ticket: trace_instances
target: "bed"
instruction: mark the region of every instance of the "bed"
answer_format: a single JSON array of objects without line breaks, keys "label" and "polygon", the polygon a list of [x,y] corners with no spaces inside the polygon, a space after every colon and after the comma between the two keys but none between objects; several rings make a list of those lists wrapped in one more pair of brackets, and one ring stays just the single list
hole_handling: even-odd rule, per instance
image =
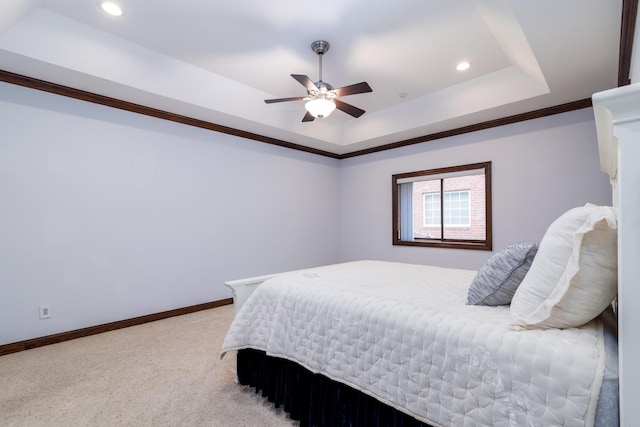
[{"label": "bed", "polygon": [[[238,312],[224,344],[223,351],[239,350],[238,374],[240,381],[266,392],[266,396],[286,407],[287,396],[278,397],[278,387],[286,388],[280,379],[291,366],[282,369],[268,365],[275,359],[284,359],[302,367],[308,372],[349,387],[408,417],[399,425],[422,425],[525,425],[533,419],[533,425],[594,425],[599,391],[604,377],[605,361],[604,323],[597,319],[581,328],[569,330],[512,330],[509,306],[470,306],[465,304],[469,286],[476,275],[475,271],[376,261],[358,261],[283,274],[265,281],[254,292]],[[320,421],[327,417],[311,407],[307,412],[290,404],[303,425],[334,425]],[[323,385],[315,385],[312,376],[301,385],[310,390]],[[329,404],[334,420],[347,417]],[[355,404],[351,396],[337,407],[349,408]],[[320,401],[331,397],[331,392],[319,392]],[[378,425],[397,425],[386,421],[375,420]],[[372,425],[368,422],[357,422],[353,425]],[[244,352],[248,348],[260,351]]]},{"label": "bed", "polygon": [[[638,87],[631,86],[593,97],[603,170],[611,175],[616,208],[588,205],[571,209],[551,224],[540,244],[513,245],[495,254],[480,271],[473,271],[377,261],[358,261],[232,282],[234,293],[243,294],[221,352],[237,351],[238,381],[253,387],[304,425],[448,426],[453,425],[559,425],[592,426],[631,425],[639,410],[628,403],[638,383],[630,357],[637,359],[637,348],[624,324],[635,315],[625,301],[623,289],[638,293],[628,285],[639,269],[625,259],[635,259],[640,232],[637,228],[638,192],[623,193],[628,177],[610,166],[623,161],[616,151],[627,143],[612,147],[618,125],[629,126],[629,121],[615,122],[621,97],[632,100],[626,103],[638,112]],[[483,295],[507,298],[508,303],[469,301]],[[610,304],[619,292],[618,323]],[[620,359],[615,327],[620,323]],[[637,125],[630,136],[638,143]],[[620,228],[629,233],[618,237]],[[499,289],[486,289],[488,282]],[[632,216],[637,222],[623,223]],[[627,167],[629,176],[637,173]]]}]

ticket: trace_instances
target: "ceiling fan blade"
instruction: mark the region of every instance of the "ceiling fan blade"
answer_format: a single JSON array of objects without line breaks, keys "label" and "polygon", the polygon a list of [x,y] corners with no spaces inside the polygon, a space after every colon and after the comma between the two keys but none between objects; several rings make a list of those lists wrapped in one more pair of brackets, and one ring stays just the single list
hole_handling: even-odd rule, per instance
[{"label": "ceiling fan blade", "polygon": [[309,122],[314,120],[314,116],[309,112],[307,111],[305,115],[302,120],[302,122]]},{"label": "ceiling fan blade", "polygon": [[365,113],[365,110],[363,110],[354,106],[341,101],[337,99],[334,99],[335,105],[336,103],[336,108],[356,118],[357,118],[361,116]]},{"label": "ceiling fan blade", "polygon": [[372,88],[365,82],[358,83],[332,90],[334,91],[338,97],[368,92],[372,92]]},{"label": "ceiling fan blade", "polygon": [[273,103],[283,102],[292,101],[296,101],[305,99],[305,97],[292,97],[288,98],[270,99],[263,101],[268,104]]},{"label": "ceiling fan blade", "polygon": [[306,88],[308,92],[319,91],[315,84],[308,76],[304,75],[291,74],[291,76]]}]

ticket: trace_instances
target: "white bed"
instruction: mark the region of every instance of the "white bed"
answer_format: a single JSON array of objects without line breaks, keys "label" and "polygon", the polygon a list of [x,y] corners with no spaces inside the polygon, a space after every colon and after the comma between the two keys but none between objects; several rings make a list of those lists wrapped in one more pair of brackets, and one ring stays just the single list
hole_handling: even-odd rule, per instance
[{"label": "white bed", "polygon": [[468,287],[477,273],[473,271],[374,261],[359,261],[284,274],[265,281],[240,309],[225,341],[223,351],[251,348],[265,351],[270,356],[286,359],[371,396],[381,402],[430,425],[594,425],[600,388],[604,375],[606,356],[602,322],[598,320],[578,329],[529,330],[517,331],[509,329],[512,322],[508,306],[494,307],[465,305]]},{"label": "white bed", "polygon": [[[603,334],[603,317],[590,321],[570,318],[568,326],[554,327],[555,316],[549,324],[525,313],[515,322],[525,291],[518,290],[511,307],[474,307],[463,303],[476,272],[392,263],[358,262],[230,282],[237,300],[237,313],[221,352],[249,348],[261,350],[271,357],[293,361],[307,370],[349,386],[416,420],[436,425],[612,425],[608,415],[617,415],[617,384],[620,377],[620,425],[628,426],[640,418],[640,408],[630,400],[640,392],[640,376],[635,365],[640,356],[640,344],[632,336],[631,324],[640,324],[640,312],[633,307],[640,293],[633,283],[640,271],[640,172],[636,163],[640,156],[640,87],[628,86],[593,96],[603,172],[610,174],[614,191],[613,205],[618,207],[617,225],[598,217],[599,224],[608,224],[611,229],[618,227],[617,256],[612,252],[619,279],[620,358],[617,362],[617,341]],[[600,402],[602,383],[616,398]],[[529,289],[535,274],[526,274],[523,288]],[[600,298],[600,304],[611,296],[610,292]],[[586,298],[591,298],[591,288],[586,288]],[[551,296],[559,293],[557,289],[549,290]]]}]

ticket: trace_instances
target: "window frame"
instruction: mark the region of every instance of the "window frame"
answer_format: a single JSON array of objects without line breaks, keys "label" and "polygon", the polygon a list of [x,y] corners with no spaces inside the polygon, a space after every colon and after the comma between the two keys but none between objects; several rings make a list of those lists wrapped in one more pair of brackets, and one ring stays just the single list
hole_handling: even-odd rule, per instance
[{"label": "window frame", "polygon": [[[392,175],[392,245],[407,246],[484,250],[492,251],[492,202],[491,179],[491,161],[484,162],[405,173]],[[485,240],[461,239],[451,239],[444,238],[444,215],[441,211],[441,226],[443,231],[440,238],[415,238],[411,240],[401,240],[400,235],[401,226],[400,221],[400,201],[399,180],[414,179],[423,176],[427,178],[434,175],[442,175],[467,171],[477,170],[484,169],[485,187]],[[444,190],[441,185],[440,198],[442,204]]]}]

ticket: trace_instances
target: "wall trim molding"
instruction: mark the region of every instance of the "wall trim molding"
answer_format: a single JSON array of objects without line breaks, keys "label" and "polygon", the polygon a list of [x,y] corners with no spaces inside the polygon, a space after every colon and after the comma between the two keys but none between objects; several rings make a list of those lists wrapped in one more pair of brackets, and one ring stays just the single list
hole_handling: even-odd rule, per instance
[{"label": "wall trim molding", "polygon": [[93,103],[187,125],[287,148],[341,160],[349,158],[397,148],[504,125],[584,108],[591,107],[591,99],[584,99],[546,108],[474,124],[458,128],[374,147],[342,154],[338,154],[312,148],[265,136],[220,125],[210,122],[172,113],[85,91],[9,72],[4,70],[0,70],[0,81]]},{"label": "wall trim molding", "polygon": [[453,129],[400,141],[380,146],[347,153],[340,156],[341,159],[359,156],[398,148],[416,144],[459,135],[511,124],[529,120],[548,116],[580,109],[592,107],[592,103],[590,98],[588,98],[563,104],[501,118],[487,121]]},{"label": "wall trim molding", "polygon": [[171,310],[103,324],[51,335],[26,340],[8,344],[0,345],[0,356],[8,354],[22,351],[79,338],[93,335],[159,320],[223,306],[233,304],[233,298],[226,298],[228,299],[219,300],[186,307]]},{"label": "wall trim molding", "polygon": [[249,132],[186,116],[102,95],[91,92],[70,87],[14,73],[0,69],[0,81],[71,98],[144,115],[160,119],[217,132],[278,146],[311,153],[329,157],[338,158],[337,154],[296,144],[254,133]]}]

